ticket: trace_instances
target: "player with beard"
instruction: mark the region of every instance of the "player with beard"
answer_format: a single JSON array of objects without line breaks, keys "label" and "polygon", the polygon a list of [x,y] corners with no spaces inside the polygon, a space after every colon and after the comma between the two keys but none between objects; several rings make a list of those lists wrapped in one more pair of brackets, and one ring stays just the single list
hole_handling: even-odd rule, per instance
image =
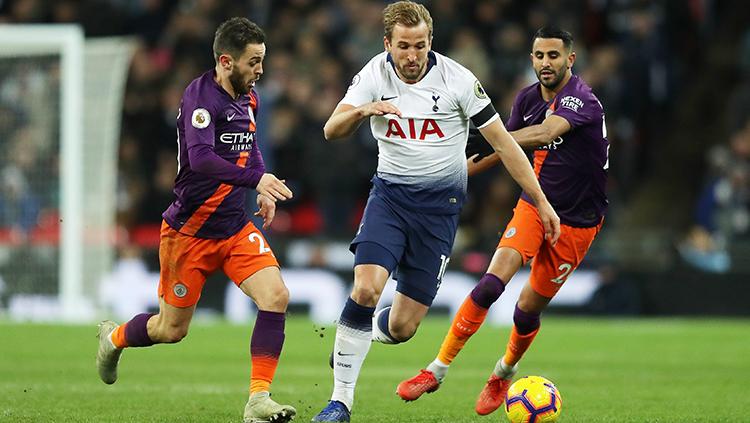
[{"label": "player with beard", "polygon": [[[449,259],[458,223],[458,217],[466,195],[467,163],[464,153],[471,121],[487,139],[509,172],[538,205],[540,224],[547,239],[554,243],[559,233],[559,219],[542,192],[531,167],[522,150],[507,132],[478,80],[469,70],[449,58],[431,50],[432,20],[425,6],[409,1],[402,1],[387,5],[383,12],[385,51],[377,55],[354,77],[348,90],[324,126],[325,137],[330,140],[349,136],[368,118],[373,137],[378,141],[378,166],[360,227],[350,247],[355,256],[354,286],[338,322],[331,363],[334,369],[334,388],[329,404],[312,420],[318,422],[350,422],[356,382],[372,341],[394,344],[410,340],[433,301]],[[397,284],[393,305],[382,309],[373,317],[375,307],[392,271]]]},{"label": "player with beard", "polygon": [[[572,36],[568,32],[552,27],[543,27],[535,33],[530,57],[538,82],[520,91],[515,100],[507,126],[519,146],[533,151],[534,169],[543,191],[561,218],[561,235],[555,245],[544,239],[544,231],[534,199],[524,192],[518,202],[512,219],[507,225],[486,273],[465,300],[454,319],[435,360],[417,375],[400,383],[396,391],[403,400],[412,401],[424,394],[437,390],[445,377],[449,366],[471,336],[485,320],[489,308],[503,292],[505,286],[521,266],[533,259],[531,274],[518,299],[513,317],[514,323],[504,355],[499,359],[476,403],[476,412],[481,415],[489,414],[502,405],[519,361],[539,331],[541,313],[582,260],[602,225],[607,206],[606,187],[609,148],[602,106],[587,84],[572,72],[575,56]],[[482,158],[492,150],[479,136],[471,140],[467,153],[470,157],[469,173],[473,174],[497,164],[499,160],[493,155]]]},{"label": "player with beard", "polygon": [[163,214],[159,253],[160,259],[159,314],[144,313],[119,326],[110,320],[99,324],[99,347],[96,360],[100,378],[109,385],[116,381],[119,358],[124,348],[149,346],[160,343],[176,343],[185,337],[207,276],[220,269],[257,304],[258,313],[250,343],[251,371],[249,398],[244,410],[244,422],[287,422],[297,413],[293,407],[279,404],[271,399],[269,392],[284,341],[285,315],[290,295],[281,278],[278,263],[261,232],[252,223],[244,207],[247,188],[257,190],[258,215],[264,219],[264,229],[269,226],[275,215],[275,201],[292,198],[292,193],[282,181],[266,171],[256,137],[256,124],[260,101],[253,87],[263,73],[262,65],[266,52],[264,31],[254,23],[244,18],[232,18],[221,24],[216,31],[213,47],[216,67],[191,82],[185,90],[177,116],[178,168],[174,191],[176,199]]}]

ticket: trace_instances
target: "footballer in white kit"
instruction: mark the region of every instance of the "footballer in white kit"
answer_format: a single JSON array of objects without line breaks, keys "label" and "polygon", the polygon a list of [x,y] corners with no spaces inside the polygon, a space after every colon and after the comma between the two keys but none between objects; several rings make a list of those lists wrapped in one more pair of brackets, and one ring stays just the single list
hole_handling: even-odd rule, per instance
[{"label": "footballer in white kit", "polygon": [[399,109],[402,115],[389,114],[370,117],[371,130],[378,143],[379,152],[377,174],[372,178],[373,185],[360,229],[351,246],[356,257],[355,264],[377,264],[392,272],[396,267],[397,291],[427,306],[431,305],[449,258],[457,227],[458,217],[466,196],[467,166],[464,153],[470,120],[480,129],[499,118],[481,85],[471,72],[456,62],[431,50],[427,56],[426,72],[421,80],[412,84],[402,81],[397,74],[390,53],[383,52],[372,59],[353,79],[347,93],[340,103],[356,106],[378,101],[387,101]]},{"label": "footballer in white kit", "polygon": [[[409,1],[400,1],[386,6],[383,12],[384,32],[384,52],[376,56],[354,77],[346,94],[325,124],[324,133],[327,140],[349,137],[367,117],[370,121],[371,131],[378,144],[378,166],[360,227],[350,247],[355,256],[354,286],[339,319],[331,360],[334,376],[334,389],[328,405],[313,418],[313,422],[350,422],[356,382],[372,341],[395,344],[406,341],[413,336],[433,301],[448,263],[457,228],[460,210],[465,200],[468,170],[465,153],[470,121],[476,126],[501,157],[509,172],[540,207],[540,217],[551,236],[559,232],[559,220],[544,196],[526,156],[506,130],[480,83],[471,72],[456,62],[431,50],[432,19],[425,6]],[[391,273],[398,282],[393,304],[373,315],[381,293]]]}]

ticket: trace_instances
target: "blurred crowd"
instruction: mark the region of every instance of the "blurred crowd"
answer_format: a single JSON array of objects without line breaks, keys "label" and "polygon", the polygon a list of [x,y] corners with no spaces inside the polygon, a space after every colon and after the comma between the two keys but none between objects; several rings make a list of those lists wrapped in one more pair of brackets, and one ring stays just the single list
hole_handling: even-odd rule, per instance
[{"label": "blurred crowd", "polygon": [[[680,254],[687,262],[704,271],[723,273],[737,267],[738,261],[745,262],[750,247],[750,28],[745,30],[736,47],[739,60],[732,69],[734,75],[739,75],[737,86],[728,98],[728,105],[723,124],[726,130],[717,131],[721,134],[726,132],[726,137],[718,137],[715,144],[708,149],[706,156],[706,168],[703,184],[696,197],[693,223],[678,247]],[[738,244],[745,248],[737,248]]]},{"label": "blurred crowd", "polygon": [[[294,200],[281,208],[274,227],[277,236],[347,239],[355,232],[377,161],[377,149],[366,124],[350,141],[329,143],[323,139],[322,126],[345,91],[353,75],[374,55],[383,50],[381,12],[385,2],[370,0],[53,0],[0,0],[0,22],[27,23],[81,23],[87,36],[128,35],[138,39],[125,94],[118,172],[118,223],[130,230],[158,225],[162,212],[171,201],[177,149],[175,119],[182,91],[190,81],[214,66],[211,41],[217,24],[231,16],[246,16],[260,24],[268,33],[264,75],[257,88],[261,99],[259,137],[268,169],[286,180],[296,194]],[[652,148],[662,137],[688,73],[690,55],[702,48],[702,35],[713,28],[713,1],[656,2],[635,0],[493,1],[426,0],[434,21],[433,49],[452,57],[475,72],[505,120],[517,90],[535,81],[529,59],[531,36],[542,25],[553,22],[574,34],[577,59],[574,71],[591,85],[604,106],[611,148],[609,224],[616,224],[618,214],[656,163]],[[470,180],[470,200],[465,209],[457,242],[458,251],[490,251],[511,214],[519,189],[501,168]],[[6,151],[17,151],[0,159],[1,180],[0,227],[15,226],[25,228],[32,224],[43,200],[14,193],[33,192],[24,181],[27,143],[17,139],[34,136],[4,111],[15,106],[0,76],[0,145]],[[727,222],[715,218],[727,204],[719,197],[728,189],[743,193],[744,197],[729,193],[730,204],[742,199],[747,207],[747,165],[750,124],[746,118],[725,146],[717,147],[715,177],[707,190],[711,210],[702,210],[700,226],[712,232]]]}]

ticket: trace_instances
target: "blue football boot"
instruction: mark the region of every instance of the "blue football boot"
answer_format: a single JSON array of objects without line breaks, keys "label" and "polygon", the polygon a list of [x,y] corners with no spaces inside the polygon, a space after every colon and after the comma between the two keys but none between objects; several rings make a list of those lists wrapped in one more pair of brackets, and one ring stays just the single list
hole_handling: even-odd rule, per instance
[{"label": "blue football boot", "polygon": [[342,402],[331,400],[326,407],[311,420],[313,422],[331,422],[346,423],[350,422],[350,412],[346,406]]}]

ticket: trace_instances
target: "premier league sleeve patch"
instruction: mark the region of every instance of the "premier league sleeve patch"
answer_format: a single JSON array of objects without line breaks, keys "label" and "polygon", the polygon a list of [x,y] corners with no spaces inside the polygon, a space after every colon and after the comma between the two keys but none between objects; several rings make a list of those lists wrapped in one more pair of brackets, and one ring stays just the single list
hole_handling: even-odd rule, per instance
[{"label": "premier league sleeve patch", "polygon": [[358,85],[361,79],[360,74],[356,74],[352,79],[350,84],[348,88],[347,87],[347,91]]},{"label": "premier league sleeve patch", "polygon": [[202,108],[198,108],[193,111],[192,116],[192,126],[199,129],[204,129],[210,124],[211,120],[211,115],[206,109]]},{"label": "premier league sleeve patch", "polygon": [[487,95],[478,79],[476,80],[474,84],[474,93],[477,98],[482,99],[486,99]]}]

